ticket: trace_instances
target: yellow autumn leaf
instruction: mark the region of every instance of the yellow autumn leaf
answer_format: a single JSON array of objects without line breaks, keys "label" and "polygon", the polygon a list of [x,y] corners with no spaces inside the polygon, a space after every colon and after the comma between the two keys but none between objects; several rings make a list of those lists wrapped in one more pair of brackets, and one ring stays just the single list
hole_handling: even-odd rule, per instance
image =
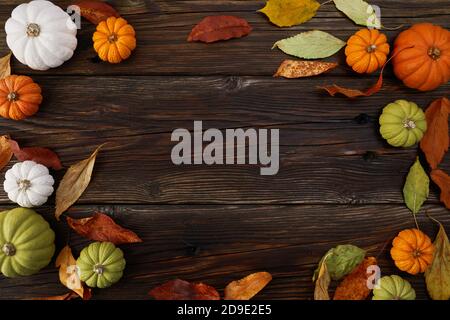
[{"label": "yellow autumn leaf", "polygon": [[76,260],[74,258],[70,247],[67,244],[61,251],[56,260],[55,266],[59,268],[59,277],[62,284],[79,295],[82,299],[85,296],[84,287],[78,275],[76,264]]},{"label": "yellow autumn leaf", "polygon": [[10,53],[0,59],[0,79],[6,78],[7,77],[11,75],[11,70],[10,61],[12,53],[10,51]]},{"label": "yellow autumn leaf", "polygon": [[225,289],[225,300],[249,300],[262,290],[272,279],[271,273],[266,272],[258,272],[249,275],[242,279],[229,283]]},{"label": "yellow autumn leaf", "polygon": [[9,138],[7,135],[2,135],[4,136],[0,136],[0,170],[1,170],[8,164],[12,157],[13,153],[10,147]]},{"label": "yellow autumn leaf", "polygon": [[265,14],[269,19],[272,23],[280,27],[290,27],[296,25],[301,24],[309,20],[314,17],[316,13],[320,6],[318,2],[314,0],[268,0],[265,7],[258,11]]}]

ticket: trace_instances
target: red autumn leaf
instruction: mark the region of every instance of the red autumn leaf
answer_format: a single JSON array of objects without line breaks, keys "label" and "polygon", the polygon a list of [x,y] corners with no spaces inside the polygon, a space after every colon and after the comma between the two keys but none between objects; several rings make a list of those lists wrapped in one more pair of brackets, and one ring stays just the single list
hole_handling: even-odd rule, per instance
[{"label": "red autumn leaf", "polygon": [[85,18],[92,23],[96,25],[112,16],[117,17],[121,16],[119,14],[113,7],[106,3],[101,1],[81,1],[74,4],[80,8],[80,14]]},{"label": "red autumn leaf", "polygon": [[16,158],[20,161],[32,160],[54,170],[58,170],[63,169],[59,158],[56,153],[49,149],[48,148],[36,147],[20,148],[19,144],[15,140],[9,139],[10,146],[11,150]]},{"label": "red autumn leaf", "polygon": [[245,19],[233,16],[209,16],[205,18],[193,28],[188,38],[188,42],[199,41],[208,43],[235,38],[239,38],[248,35],[252,30],[252,28]]},{"label": "red autumn leaf", "polygon": [[371,274],[368,271],[369,266],[375,265],[378,263],[374,257],[368,257],[358,266],[349,274],[343,279],[336,289],[333,299],[336,300],[365,300],[369,295],[372,290],[368,288],[367,281]]},{"label": "red autumn leaf", "polygon": [[216,289],[212,287],[202,283],[191,283],[180,279],[176,279],[168,282],[151,290],[148,295],[157,300],[220,300],[220,296]]},{"label": "red autumn leaf", "polygon": [[440,201],[444,203],[447,208],[450,209],[450,176],[442,170],[436,169],[431,172],[431,177],[434,183],[436,183],[439,187],[441,191],[440,200]]},{"label": "red autumn leaf", "polygon": [[112,218],[105,214],[101,213],[93,213],[95,214],[91,217],[80,219],[74,219],[67,216],[67,221],[70,227],[80,235],[94,241],[105,241],[111,242],[117,245],[121,244],[143,242],[135,233],[116,224]]},{"label": "red autumn leaf", "polygon": [[448,120],[450,109],[450,101],[446,98],[442,98],[434,101],[426,110],[427,130],[421,141],[420,146],[426,157],[427,161],[432,169],[436,169],[439,164],[442,160],[449,147]]}]

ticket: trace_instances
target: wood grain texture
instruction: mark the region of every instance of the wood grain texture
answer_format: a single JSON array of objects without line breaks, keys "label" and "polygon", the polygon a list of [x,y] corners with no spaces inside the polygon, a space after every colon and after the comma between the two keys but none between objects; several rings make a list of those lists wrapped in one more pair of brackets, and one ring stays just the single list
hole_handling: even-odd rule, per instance
[{"label": "wood grain texture", "polygon": [[[226,284],[253,272],[265,270],[273,274],[274,280],[258,295],[257,299],[313,299],[312,274],[322,255],[330,248],[338,244],[351,243],[367,250],[368,254],[378,257],[382,275],[397,274],[408,279],[416,290],[420,299],[426,298],[423,277],[407,275],[395,268],[389,255],[392,240],[400,229],[414,227],[412,216],[404,206],[381,205],[373,206],[298,205],[286,206],[223,206],[219,205],[203,206],[78,206],[70,210],[68,214],[73,217],[89,216],[94,210],[101,210],[113,216],[122,226],[132,229],[143,239],[144,243],[121,246],[128,262],[124,277],[118,284],[105,290],[94,290],[94,299],[148,299],[147,292],[152,288],[170,279],[179,278],[191,281],[200,281],[215,286],[222,294]],[[0,278],[1,299],[22,299],[63,293],[67,291],[58,282],[57,270],[51,266],[36,275],[25,278],[8,279]],[[44,214],[58,233],[58,250],[69,241],[76,256],[88,242],[68,230],[66,223],[55,223],[51,208],[42,208],[38,211]],[[449,226],[450,214],[440,206],[426,206],[425,211]],[[422,230],[434,237],[438,227],[422,214],[417,217]]]}]

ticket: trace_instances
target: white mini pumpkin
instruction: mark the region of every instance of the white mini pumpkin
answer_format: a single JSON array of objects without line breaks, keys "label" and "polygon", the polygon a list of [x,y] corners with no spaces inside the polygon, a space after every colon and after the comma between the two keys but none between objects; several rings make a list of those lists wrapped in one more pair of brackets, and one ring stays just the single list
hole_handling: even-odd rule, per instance
[{"label": "white mini pumpkin", "polygon": [[16,58],[22,63],[35,70],[46,70],[57,67],[61,65],[72,57],[77,45],[77,37],[76,39],[77,28],[75,24],[71,19],[68,13],[63,10],[49,1],[43,0],[37,0],[19,5],[12,12],[11,18],[8,19],[5,25],[5,29],[7,36],[7,43]]},{"label": "white mini pumpkin", "polygon": [[44,166],[33,161],[25,161],[17,163],[9,170],[5,173],[4,189],[8,194],[9,199],[23,207],[29,208],[42,205],[46,202],[48,198],[54,191],[53,187],[54,181],[53,177],[49,174],[49,170]]}]

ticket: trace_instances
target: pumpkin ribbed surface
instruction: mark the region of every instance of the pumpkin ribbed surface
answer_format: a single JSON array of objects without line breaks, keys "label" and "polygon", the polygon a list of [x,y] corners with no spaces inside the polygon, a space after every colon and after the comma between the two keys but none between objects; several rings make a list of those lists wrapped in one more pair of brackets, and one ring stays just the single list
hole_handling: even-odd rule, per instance
[{"label": "pumpkin ribbed surface", "polygon": [[373,289],[373,300],[415,300],[416,296],[415,290],[414,290],[409,282],[396,275],[392,275],[390,276],[385,276],[380,279],[378,283],[378,287]]}]

